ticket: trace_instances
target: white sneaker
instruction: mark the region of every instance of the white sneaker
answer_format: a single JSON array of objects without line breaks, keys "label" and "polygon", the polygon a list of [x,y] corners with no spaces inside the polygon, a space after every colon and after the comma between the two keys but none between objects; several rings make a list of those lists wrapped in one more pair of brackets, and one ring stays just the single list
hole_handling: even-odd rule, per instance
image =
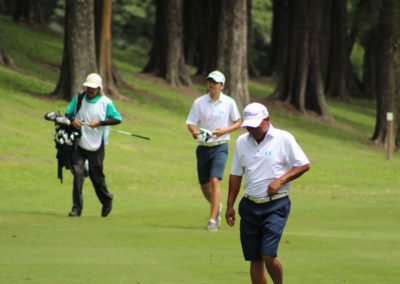
[{"label": "white sneaker", "polygon": [[205,229],[208,231],[216,231],[218,230],[218,226],[216,222],[214,221],[212,221],[210,220],[207,225]]}]

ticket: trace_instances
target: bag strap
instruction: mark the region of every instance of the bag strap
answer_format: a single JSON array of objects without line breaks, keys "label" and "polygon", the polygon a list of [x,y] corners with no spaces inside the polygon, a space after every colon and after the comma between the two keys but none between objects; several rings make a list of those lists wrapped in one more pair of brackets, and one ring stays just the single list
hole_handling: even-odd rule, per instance
[{"label": "bag strap", "polygon": [[84,91],[80,91],[78,94],[76,106],[74,116],[76,116],[76,115],[80,109],[81,107],[82,102],[84,95],[85,92]]}]

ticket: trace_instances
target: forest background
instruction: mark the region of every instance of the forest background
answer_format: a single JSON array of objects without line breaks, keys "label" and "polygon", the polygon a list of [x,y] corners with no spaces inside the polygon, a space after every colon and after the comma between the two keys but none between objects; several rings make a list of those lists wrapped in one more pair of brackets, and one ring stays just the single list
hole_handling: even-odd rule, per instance
[{"label": "forest background", "polygon": [[[274,79],[276,87],[270,98],[284,102],[298,110],[302,114],[315,113],[326,121],[334,120],[326,104],[326,98],[347,101],[358,98],[376,101],[376,120],[372,138],[376,144],[384,145],[386,139],[393,141],[396,149],[399,144],[400,131],[398,109],[399,87],[396,79],[400,73],[398,44],[399,2],[394,0],[293,1],[289,0],[273,1],[247,0],[235,1],[222,0],[210,1],[178,0],[154,1],[96,0],[77,1],[21,0],[16,1],[0,0],[0,10],[13,15],[13,20],[49,26],[64,32],[64,49],[60,77],[53,94],[68,100],[72,97],[83,78],[89,71],[98,70],[104,79],[107,93],[118,98],[118,87],[125,85],[112,60],[112,46],[127,50],[133,49],[150,55],[142,71],[162,77],[173,86],[192,86],[193,74],[204,77],[210,70],[219,69],[229,78],[225,88],[241,108],[250,101],[248,89],[248,78],[267,76]],[[393,125],[388,136],[386,119],[388,111],[394,115]]]}]

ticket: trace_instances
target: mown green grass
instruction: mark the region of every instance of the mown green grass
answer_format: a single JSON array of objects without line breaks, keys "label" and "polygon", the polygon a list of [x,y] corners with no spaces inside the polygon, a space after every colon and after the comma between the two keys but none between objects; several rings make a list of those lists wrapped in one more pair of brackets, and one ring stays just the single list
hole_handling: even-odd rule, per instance
[{"label": "mown green grass", "polygon": [[[215,233],[204,230],[208,215],[208,206],[200,193],[195,170],[195,143],[186,129],[185,120],[193,99],[180,92],[151,82],[138,80],[143,63],[135,61],[137,57],[117,51],[114,58],[125,79],[135,86],[136,90],[119,90],[125,95],[133,99],[133,103],[113,101],[125,120],[115,128],[151,137],[150,142],[112,132],[106,151],[105,171],[109,188],[115,195],[114,209],[108,218],[100,218],[101,207],[88,180],[84,187],[84,209],[82,218],[72,219],[67,217],[71,204],[72,175],[65,169],[63,185],[56,177],[56,153],[52,139],[53,125],[42,118],[46,112],[56,110],[64,111],[68,102],[51,99],[44,95],[51,92],[56,84],[58,74],[48,75],[49,70],[35,65],[35,61],[58,63],[55,55],[62,51],[62,43],[56,38],[39,34],[25,27],[16,26],[2,15],[0,35],[9,28],[26,36],[33,47],[18,52],[19,44],[13,44],[13,34],[7,39],[14,48],[9,54],[23,54],[24,58],[16,60],[18,71],[0,67],[0,178],[1,184],[0,209],[0,283],[249,283],[248,264],[242,259],[238,227],[230,228],[224,222],[220,231]],[[286,283],[397,283],[400,278],[400,229],[399,225],[400,203],[399,155],[395,152],[391,161],[387,161],[384,149],[372,145],[369,141],[374,125],[374,108],[369,102],[355,102],[354,106],[330,101],[329,106],[335,119],[335,123],[328,123],[270,107],[273,126],[291,131],[312,161],[311,170],[291,185],[292,211],[280,246],[279,255],[284,265]],[[251,82],[250,91],[258,101],[271,91],[269,85]],[[226,203],[227,183],[231,159],[230,155],[222,186],[222,199]],[[231,154],[238,131],[230,143]],[[37,53],[33,46],[40,46],[43,50]],[[53,44],[39,45],[42,40]]]}]

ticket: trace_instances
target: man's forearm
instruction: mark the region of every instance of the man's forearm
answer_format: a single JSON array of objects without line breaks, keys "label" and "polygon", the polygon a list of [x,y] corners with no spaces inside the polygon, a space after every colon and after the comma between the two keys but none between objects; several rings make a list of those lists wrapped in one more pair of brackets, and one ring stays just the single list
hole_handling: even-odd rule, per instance
[{"label": "man's forearm", "polygon": [[238,195],[240,188],[242,177],[243,176],[230,175],[229,182],[229,186],[227,202],[227,207],[233,207]]},{"label": "man's forearm", "polygon": [[109,125],[116,125],[120,123],[121,123],[121,121],[117,119],[113,118],[109,118],[109,119],[101,121],[99,121],[100,125],[104,126]]},{"label": "man's forearm", "polygon": [[297,166],[293,167],[285,174],[279,178],[281,180],[282,184],[284,184],[296,179],[309,170],[310,166],[311,165],[307,164],[302,166]]},{"label": "man's forearm", "polygon": [[241,123],[241,119],[239,119],[233,123],[230,127],[226,129],[227,133],[233,132],[234,131],[238,129],[239,127],[240,129]]}]

